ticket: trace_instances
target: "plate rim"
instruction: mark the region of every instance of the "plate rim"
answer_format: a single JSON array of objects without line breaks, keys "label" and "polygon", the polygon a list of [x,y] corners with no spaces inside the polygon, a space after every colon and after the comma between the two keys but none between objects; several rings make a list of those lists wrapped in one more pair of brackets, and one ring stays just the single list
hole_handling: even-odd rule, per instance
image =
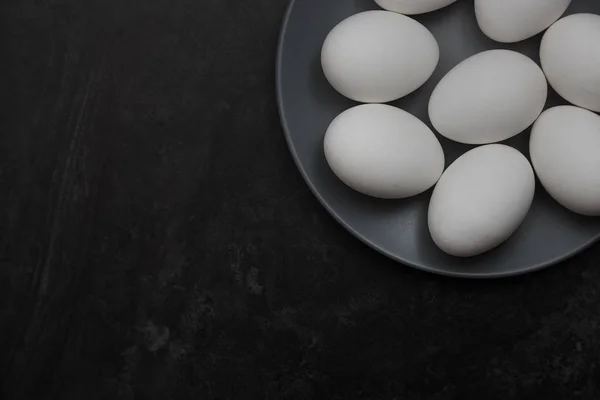
[{"label": "plate rim", "polygon": [[286,118],[283,101],[282,78],[283,49],[285,45],[290,18],[297,0],[290,0],[284,15],[278,38],[277,45],[275,73],[277,105],[280,122],[290,154],[305,183],[319,202],[334,219],[339,224],[354,237],[372,249],[392,260],[400,264],[417,270],[447,277],[473,279],[491,279],[506,278],[523,275],[541,270],[558,264],[575,256],[593,245],[600,240],[600,232],[578,247],[567,253],[546,262],[541,262],[518,271],[496,272],[487,273],[483,272],[457,272],[445,271],[409,261],[400,256],[386,250],[363,235],[350,226],[330,205],[311,181],[298,156]]}]

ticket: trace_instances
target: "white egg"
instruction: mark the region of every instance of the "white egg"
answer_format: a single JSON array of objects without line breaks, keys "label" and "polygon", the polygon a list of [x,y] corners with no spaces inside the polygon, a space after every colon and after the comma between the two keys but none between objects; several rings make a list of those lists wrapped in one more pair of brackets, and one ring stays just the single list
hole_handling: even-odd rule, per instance
[{"label": "white egg", "polygon": [[328,81],[341,94],[356,101],[368,103],[380,103],[392,101],[413,92],[429,79],[436,67],[439,59],[439,49],[435,38],[423,25],[406,16],[386,11],[367,11],[352,16],[339,23],[328,35],[323,45],[321,55],[322,68]]},{"label": "white egg", "polygon": [[430,233],[436,245],[445,252],[453,256],[468,257],[483,253],[499,245],[511,236],[521,224],[529,210],[534,196],[535,186],[534,174],[531,166],[525,157],[515,149],[501,144],[493,144],[475,148],[464,154],[448,167],[439,180],[433,192],[429,207],[428,222]]},{"label": "white egg", "polygon": [[429,117],[435,129],[445,137],[458,142],[470,144],[485,144],[505,140],[523,131],[532,124],[542,111],[547,97],[548,87],[543,73],[536,63],[522,54],[507,50],[490,50],[471,56],[456,66],[441,80],[432,93],[429,104]]},{"label": "white egg", "polygon": [[600,112],[600,15],[588,14],[574,14],[561,19],[551,26],[545,34],[541,42],[540,53],[541,64],[548,81],[558,94],[571,103],[577,106]]},{"label": "white egg", "polygon": [[506,43],[522,41],[543,31],[558,19],[566,10],[572,0],[475,0],[475,10],[478,23],[483,33],[493,40]]},{"label": "white egg", "polygon": [[444,155],[441,145],[431,130],[422,122],[412,115],[400,109],[388,105],[378,104],[367,104],[354,107],[343,112],[333,120],[326,132],[324,142],[325,157],[334,174],[348,186],[364,194],[380,198],[404,198],[418,194],[432,187],[443,172],[444,164]]},{"label": "white egg", "polygon": [[374,0],[378,5],[386,10],[408,15],[425,13],[440,9],[457,1],[455,0]]},{"label": "white egg", "polygon": [[600,216],[600,116],[586,110],[571,106],[560,106],[545,110],[533,126],[530,141],[530,154],[533,165],[540,181],[548,193],[559,203],[576,213],[591,216]]}]

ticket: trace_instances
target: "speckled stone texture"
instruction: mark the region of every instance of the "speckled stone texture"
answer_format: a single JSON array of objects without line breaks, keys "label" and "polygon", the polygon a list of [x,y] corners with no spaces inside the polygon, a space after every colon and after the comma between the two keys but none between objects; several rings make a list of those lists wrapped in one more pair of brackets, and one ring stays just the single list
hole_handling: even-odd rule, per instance
[{"label": "speckled stone texture", "polygon": [[275,107],[274,64],[277,36],[286,0],[3,0],[0,4],[0,90],[3,108],[0,117],[0,395],[5,400],[186,399],[396,399],[400,400],[499,399],[600,399],[600,245],[563,264],[529,276],[499,281],[464,281],[433,276],[396,264],[357,242],[325,213],[301,179],[286,148]]}]

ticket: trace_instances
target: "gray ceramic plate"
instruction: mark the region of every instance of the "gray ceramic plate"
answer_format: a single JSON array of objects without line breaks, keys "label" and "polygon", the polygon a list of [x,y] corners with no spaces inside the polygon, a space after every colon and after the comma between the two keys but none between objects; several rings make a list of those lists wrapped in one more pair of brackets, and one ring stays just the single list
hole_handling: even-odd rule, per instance
[{"label": "gray ceramic plate", "polygon": [[[355,13],[377,8],[373,0],[293,0],[286,16],[280,39],[277,66],[277,83],[279,110],[287,141],[296,163],[306,181],[316,196],[326,208],[346,229],[371,247],[404,264],[430,272],[463,277],[484,278],[508,276],[534,271],[558,262],[584,249],[600,238],[600,218],[584,218],[565,210],[549,197],[538,183],[534,202],[528,216],[518,231],[506,242],[491,252],[466,260],[447,256],[436,247],[430,238],[427,226],[427,209],[431,191],[407,200],[387,201],[372,199],[354,192],[339,181],[329,169],[323,155],[322,140],[327,126],[336,115],[355,104],[335,92],[324,78],[320,65],[320,51],[322,43],[328,33],[338,22]],[[440,47],[440,62],[431,79],[416,92],[392,104],[410,112],[428,124],[427,106],[430,95],[437,82],[456,64],[475,53],[494,48],[506,48],[519,51],[539,62],[538,52],[541,35],[514,45],[505,45],[493,42],[481,33],[476,22],[472,0],[459,0],[454,4],[441,10],[415,17],[435,35]],[[447,164],[472,147],[452,142],[438,135],[445,151]],[[600,13],[600,0],[574,0],[567,13],[585,12]],[[528,131],[505,142],[528,154]],[[547,106],[562,104],[562,100],[552,93]]]}]

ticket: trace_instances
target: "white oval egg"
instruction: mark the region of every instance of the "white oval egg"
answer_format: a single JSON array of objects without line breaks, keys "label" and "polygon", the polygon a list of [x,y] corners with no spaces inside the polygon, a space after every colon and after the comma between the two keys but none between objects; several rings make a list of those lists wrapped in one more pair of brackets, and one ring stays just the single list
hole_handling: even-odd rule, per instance
[{"label": "white oval egg", "polygon": [[548,81],[558,94],[571,103],[577,106],[600,112],[600,15],[590,14],[573,14],[558,21],[549,28],[543,37],[540,49],[541,64]]},{"label": "white oval egg", "polygon": [[354,107],[343,112],[332,121],[326,132],[324,140],[324,150],[326,159],[331,169],[340,180],[355,190],[370,196],[387,199],[409,197],[420,193],[432,187],[443,172],[444,164],[444,155],[441,145],[431,130],[416,117],[398,108],[381,104],[367,104]]},{"label": "white oval egg", "polygon": [[475,148],[464,154],[448,167],[439,180],[433,192],[429,207],[428,222],[430,233],[436,245],[447,254],[462,257],[469,257],[483,253],[499,245],[511,236],[521,224],[529,210],[534,196],[535,184],[534,174],[531,166],[525,157],[515,149],[501,144],[493,144]]},{"label": "white oval egg", "polygon": [[447,6],[457,1],[458,0],[374,0],[381,7],[386,10],[409,15],[427,13]]},{"label": "white oval egg", "polygon": [[507,43],[518,42],[534,36],[547,28],[559,18],[566,11],[572,0],[475,0],[475,9],[477,21],[484,34],[495,41]]},{"label": "white oval egg", "polygon": [[560,204],[574,212],[590,216],[600,216],[600,117],[590,111],[572,106],[560,106],[545,110],[533,126],[530,141],[530,154],[533,166],[540,181],[548,193]]},{"label": "white oval egg", "polygon": [[532,124],[542,111],[546,101],[548,88],[544,74],[537,64],[527,57],[517,52],[506,50],[489,50],[469,57],[448,72],[435,88],[429,101],[429,117],[435,129],[445,137],[458,142],[470,144],[486,144],[505,140],[523,131]]},{"label": "white oval egg", "polygon": [[423,25],[412,19],[400,14],[384,11],[367,11],[352,16],[339,23],[329,34],[324,42],[321,53],[322,68],[329,83],[341,94],[353,100],[368,103],[380,103],[392,101],[413,92],[429,79],[436,67],[439,60],[439,49],[435,38]]}]

